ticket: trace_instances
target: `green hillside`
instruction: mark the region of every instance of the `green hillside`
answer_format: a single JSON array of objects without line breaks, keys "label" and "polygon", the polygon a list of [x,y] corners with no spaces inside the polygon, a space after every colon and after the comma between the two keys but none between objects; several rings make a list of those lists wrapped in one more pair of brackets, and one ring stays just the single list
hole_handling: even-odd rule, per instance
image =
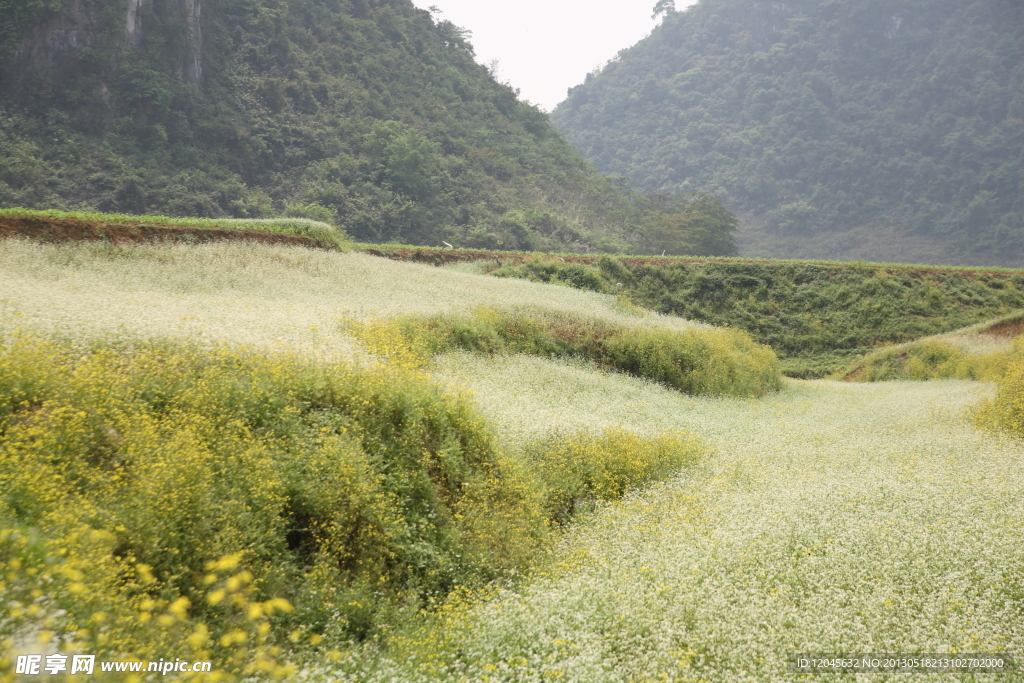
[{"label": "green hillside", "polygon": [[967,3],[945,0],[787,1],[704,0],[682,12],[669,11],[652,34],[588,77],[552,113],[553,124],[601,171],[624,176],[644,192],[669,194],[703,189],[741,216],[740,253],[758,256],[999,265],[1024,265],[1024,6],[1012,0],[989,0]]},{"label": "green hillside", "polygon": [[548,123],[548,117],[475,62],[466,32],[403,0],[195,0],[18,2],[0,0],[0,15],[6,17],[0,35],[0,206],[183,216],[254,218],[293,216],[328,222],[361,240],[498,248],[633,251],[649,247],[643,240],[645,220],[665,212],[596,172]]},{"label": "green hillside", "polygon": [[704,323],[741,329],[777,352],[786,375],[805,378],[822,377],[843,369],[848,363],[883,346],[902,344],[1019,312],[1024,306],[1024,271],[1014,269],[926,266],[901,264],[760,260],[733,258],[550,256],[533,254],[377,247],[370,251],[395,259],[417,261],[501,277],[524,279],[614,295],[639,308]]}]

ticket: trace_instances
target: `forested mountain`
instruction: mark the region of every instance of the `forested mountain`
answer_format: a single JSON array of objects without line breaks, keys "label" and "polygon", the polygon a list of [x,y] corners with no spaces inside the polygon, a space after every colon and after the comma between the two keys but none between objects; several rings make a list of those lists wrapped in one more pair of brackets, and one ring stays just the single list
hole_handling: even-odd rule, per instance
[{"label": "forested mountain", "polygon": [[625,176],[644,192],[669,194],[689,190],[709,191],[744,221],[739,237],[741,253],[754,255],[1024,265],[1024,4],[1017,0],[704,0],[680,13],[664,0],[656,6],[666,17],[650,35],[575,88],[551,115],[554,125],[603,172]]},{"label": "forested mountain", "polygon": [[[401,0],[0,0],[0,206],[164,213],[171,215],[257,217],[285,214],[327,220],[361,240],[516,249],[636,250],[661,248],[662,237],[646,237],[646,224],[671,225],[693,202],[653,202],[598,174],[549,124],[548,117],[474,61],[465,31]],[[732,249],[729,224],[723,224],[728,248]]]}]

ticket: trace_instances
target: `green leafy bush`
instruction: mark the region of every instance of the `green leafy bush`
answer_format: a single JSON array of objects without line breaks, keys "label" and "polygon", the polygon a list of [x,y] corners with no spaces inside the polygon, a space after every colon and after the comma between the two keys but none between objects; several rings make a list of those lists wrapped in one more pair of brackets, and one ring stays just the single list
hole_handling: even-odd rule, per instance
[{"label": "green leafy bush", "polygon": [[1014,346],[1002,375],[997,381],[997,393],[995,398],[982,404],[974,413],[975,422],[982,426],[1006,432],[1018,437],[1024,436],[1024,337],[1018,337],[1014,342]]},{"label": "green leafy bush", "polygon": [[531,445],[526,449],[526,461],[537,470],[546,490],[545,503],[552,518],[560,522],[568,519],[582,506],[589,502],[614,499],[622,496],[625,491],[661,479],[685,467],[695,465],[705,452],[704,447],[686,434],[666,434],[656,438],[644,438],[621,428],[612,428],[597,436],[586,432],[555,435]]},{"label": "green leafy bush", "polygon": [[640,326],[628,327],[568,314],[528,309],[505,310],[478,308],[468,315],[405,316],[390,322],[367,323],[349,322],[346,327],[377,354],[387,356],[405,355],[423,361],[435,354],[454,349],[483,353],[520,353],[551,357],[583,357],[605,367],[655,381],[685,393],[713,395],[756,396],[782,388],[778,361],[771,349],[753,342],[745,332],[731,329],[697,328],[679,331]]},{"label": "green leafy bush", "polygon": [[[110,530],[120,572],[144,563],[155,578],[149,596],[170,600],[185,595],[199,614],[209,617],[202,578],[204,563],[241,552],[265,596],[285,596],[299,606],[300,623],[319,631],[328,622],[350,624],[355,635],[361,633],[362,612],[395,594],[424,595],[503,570],[489,565],[487,552],[468,553],[458,521],[468,492],[489,487],[499,457],[487,425],[465,400],[445,393],[424,379],[397,368],[358,370],[344,366],[317,369],[293,357],[266,358],[241,350],[202,351],[189,347],[98,349],[81,356],[62,346],[27,337],[6,340],[0,365],[0,474],[3,508],[28,525],[47,525],[62,515],[75,515],[76,524]],[[350,616],[352,602],[366,603]],[[482,566],[461,558],[471,554]],[[500,490],[488,499],[501,502]]]}]

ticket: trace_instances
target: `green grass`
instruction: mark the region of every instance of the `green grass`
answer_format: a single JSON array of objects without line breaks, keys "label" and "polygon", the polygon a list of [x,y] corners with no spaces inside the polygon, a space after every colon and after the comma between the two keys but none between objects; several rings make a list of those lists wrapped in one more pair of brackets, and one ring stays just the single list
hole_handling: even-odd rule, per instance
[{"label": "green grass", "polygon": [[255,230],[300,235],[312,238],[320,247],[346,251],[348,247],[347,236],[332,225],[319,221],[288,217],[257,219],[179,217],[106,213],[71,212],[52,210],[32,210],[20,208],[0,208],[0,214],[24,218],[53,219],[68,219],[114,225],[147,225],[204,229]]}]

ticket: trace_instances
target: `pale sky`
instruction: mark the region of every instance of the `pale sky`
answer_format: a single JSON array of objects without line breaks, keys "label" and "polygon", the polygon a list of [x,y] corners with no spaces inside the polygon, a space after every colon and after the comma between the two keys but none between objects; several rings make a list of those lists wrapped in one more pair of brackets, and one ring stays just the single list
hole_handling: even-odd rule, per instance
[{"label": "pale sky", "polygon": [[[478,62],[485,65],[498,58],[498,80],[509,82],[521,91],[520,97],[549,112],[564,99],[568,88],[583,82],[587,73],[603,65],[621,50],[634,44],[651,32],[657,22],[650,17],[657,0],[412,0],[416,6],[425,9],[435,4],[442,12],[434,17],[436,21],[447,20],[472,32],[471,40]],[[681,11],[697,0],[676,0],[676,8]]]}]

